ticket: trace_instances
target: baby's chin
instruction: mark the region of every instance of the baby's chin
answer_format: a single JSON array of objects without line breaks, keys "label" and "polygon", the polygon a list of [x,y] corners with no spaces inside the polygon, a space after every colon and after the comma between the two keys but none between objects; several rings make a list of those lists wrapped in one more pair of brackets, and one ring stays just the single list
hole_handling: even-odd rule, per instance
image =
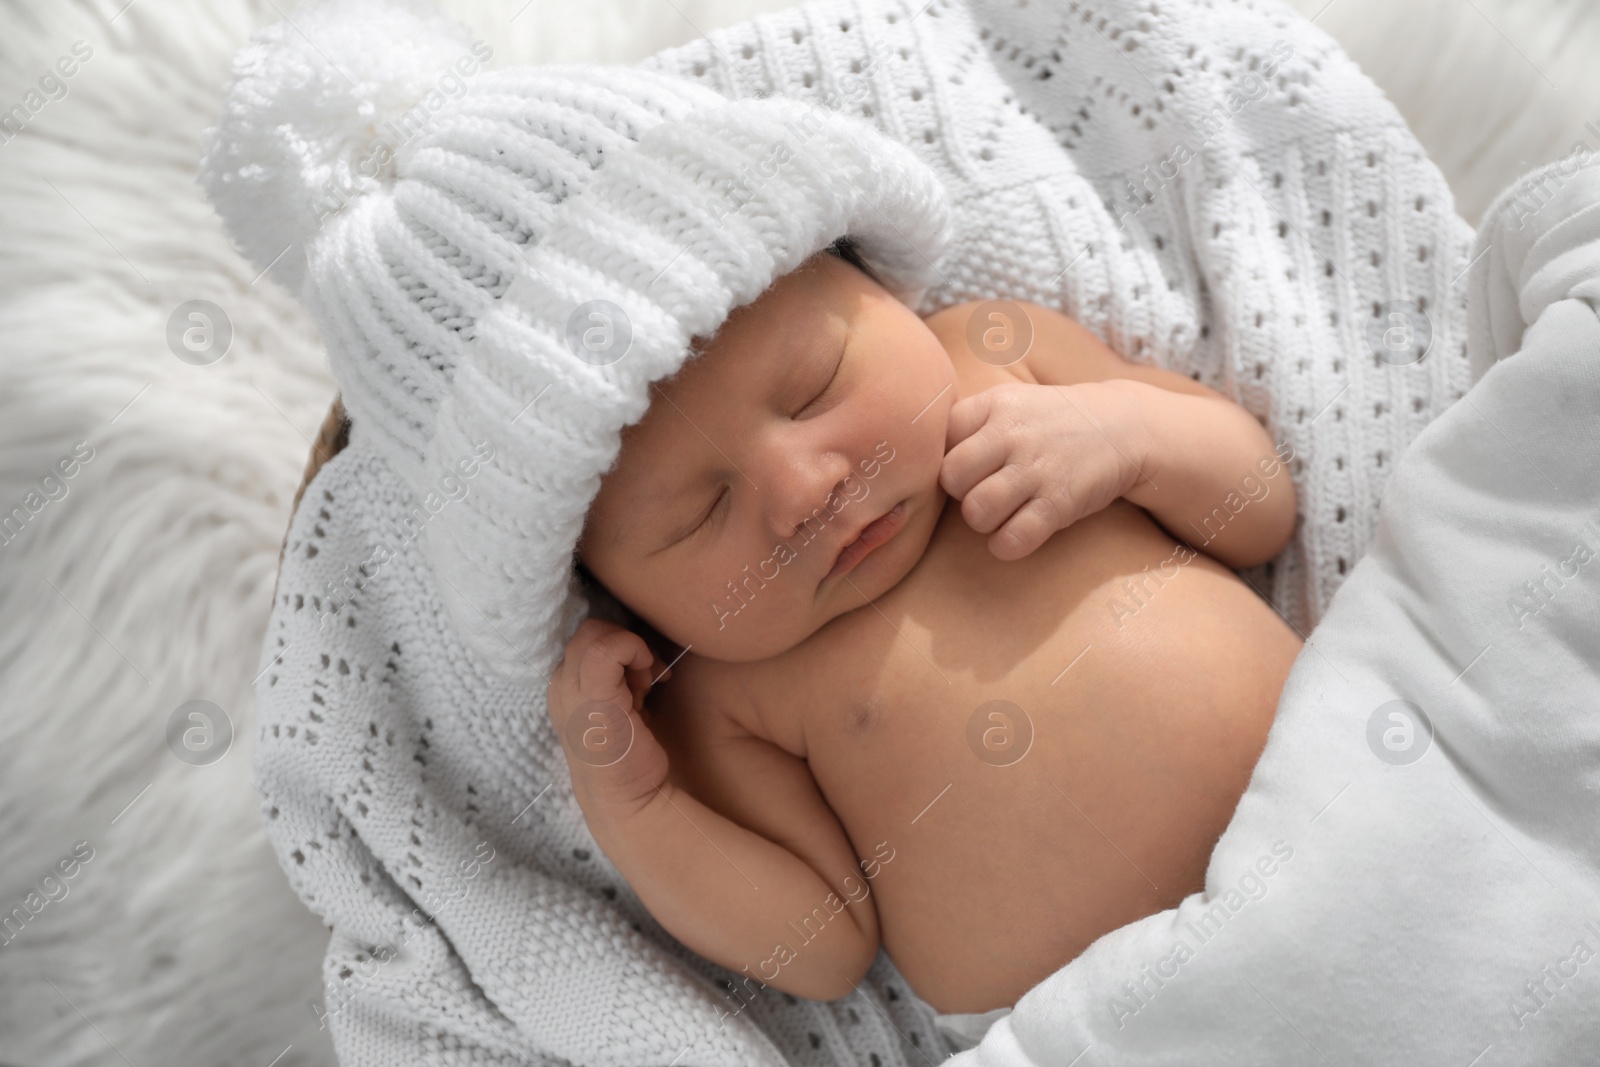
[{"label": "baby's chin", "polygon": [[849,582],[838,581],[830,594],[825,590],[818,603],[834,601],[838,604],[827,620],[866,607],[863,597],[869,602],[874,601],[899,585],[921,562],[938,524],[948,496],[936,480],[902,499],[905,511],[901,527],[891,539],[878,547],[848,574]]}]

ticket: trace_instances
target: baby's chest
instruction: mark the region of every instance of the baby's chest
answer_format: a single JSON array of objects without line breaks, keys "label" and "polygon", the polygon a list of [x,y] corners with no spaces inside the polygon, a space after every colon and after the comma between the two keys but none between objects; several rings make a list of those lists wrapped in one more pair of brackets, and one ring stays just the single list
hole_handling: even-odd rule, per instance
[{"label": "baby's chest", "polygon": [[1115,699],[1107,684],[1118,678],[1126,688],[1125,663],[1140,643],[1132,634],[1106,632],[1115,619],[1104,603],[1117,583],[1170,543],[1138,509],[1126,504],[1085,520],[1021,561],[999,561],[989,554],[985,538],[968,528],[954,505],[947,509],[923,559],[903,581],[874,603],[837,619],[799,650],[770,665],[752,689],[762,722],[780,743],[805,756],[820,787],[843,820],[851,812],[909,805],[925,790],[977,770],[1019,762],[1036,744],[1061,745],[1093,721],[1074,711]]},{"label": "baby's chest", "polygon": [[1009,640],[977,611],[932,623],[907,613],[877,619],[882,632],[861,635],[831,659],[831,669],[811,672],[819,681],[809,688],[793,685],[774,695],[800,723],[807,761],[820,789],[853,838],[881,834],[877,824],[907,826],[950,785],[966,785],[985,771],[1018,763],[1032,753],[1030,772],[1047,750],[1059,746],[1074,715],[1093,679],[1070,679],[1072,664],[1087,642],[1074,636],[1079,627],[1059,608],[1052,625],[1039,625],[1028,640]]},{"label": "baby's chest", "polygon": [[[974,988],[1004,988],[1012,1000],[1107,930],[1172,904],[1199,884],[1210,848],[1229,818],[1261,748],[1284,675],[1299,648],[1291,633],[1249,589],[1214,562],[1195,560],[1161,586],[1147,580],[1175,546],[1139,509],[1120,504],[1059,533],[1029,558],[1006,563],[987,555],[986,538],[943,519],[919,567],[874,603],[836,620],[801,647],[750,677],[754,727],[807,761],[812,776],[860,858],[877,860],[872,885],[886,947],[920,995],[959,1011],[986,1010]],[[951,956],[953,931],[972,951]]]},{"label": "baby's chest", "polygon": [[805,716],[808,732],[832,722],[856,733],[881,722],[889,701],[918,706],[963,703],[978,695],[1004,696],[1016,684],[1026,687],[1079,638],[1098,635],[1111,615],[1104,605],[1107,590],[1167,550],[1171,542],[1139,508],[1120,502],[1058,533],[1022,560],[1000,561],[988,551],[987,536],[972,530],[961,516],[959,500],[947,505],[921,560],[901,582],[870,604],[837,618],[793,653],[772,664],[765,694],[777,701],[797,691],[812,691],[827,701],[811,701],[794,711]]}]

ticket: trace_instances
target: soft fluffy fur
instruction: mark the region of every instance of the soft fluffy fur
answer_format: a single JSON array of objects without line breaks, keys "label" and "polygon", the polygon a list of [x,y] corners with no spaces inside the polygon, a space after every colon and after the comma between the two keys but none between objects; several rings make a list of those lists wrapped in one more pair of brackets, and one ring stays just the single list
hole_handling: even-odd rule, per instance
[{"label": "soft fluffy fur", "polygon": [[[62,899],[47,905],[0,954],[0,1060],[18,1063],[267,1064],[291,1045],[279,1065],[333,1062],[306,1002],[320,995],[319,964],[326,933],[290,892],[264,839],[249,778],[250,688],[291,498],[332,391],[319,343],[297,304],[232,251],[194,182],[201,129],[213,123],[230,56],[254,28],[280,17],[270,3],[150,1],[60,4],[6,4],[1,107],[10,108],[81,38],[95,53],[15,139],[0,145],[0,293],[0,505],[8,510],[82,439],[95,456],[10,544],[0,545],[0,652],[5,696],[0,722],[0,904],[9,912],[82,840],[95,850]],[[1389,90],[1453,182],[1469,221],[1516,172],[1564,153],[1579,136],[1600,149],[1576,61],[1600,42],[1600,18],[1576,0],[1477,2],[1481,17],[1448,0],[1418,0],[1403,11],[1371,0],[1338,0],[1319,18]],[[498,63],[572,59],[625,62],[781,2],[553,3],[498,2],[441,4],[495,46]],[[225,707],[237,731],[233,751],[211,767],[187,767],[166,751],[164,725],[176,705],[200,697]],[[208,368],[181,363],[165,348],[165,319],[177,304],[200,297],[224,306],[236,330],[231,352]],[[1296,3],[1315,15],[1323,0]]]}]

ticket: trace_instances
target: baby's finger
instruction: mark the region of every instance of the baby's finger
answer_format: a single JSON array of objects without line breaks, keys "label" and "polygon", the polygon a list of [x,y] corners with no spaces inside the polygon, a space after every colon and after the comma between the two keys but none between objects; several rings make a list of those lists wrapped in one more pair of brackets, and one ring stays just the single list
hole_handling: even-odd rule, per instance
[{"label": "baby's finger", "polygon": [[964,496],[961,507],[962,516],[971,528],[979,533],[989,533],[996,530],[1035,495],[1036,479],[1024,467],[1007,463],[983,480]]},{"label": "baby's finger", "polygon": [[651,689],[662,680],[661,676],[664,665],[658,657],[652,659],[651,664],[646,668],[630,667],[626,670],[627,683],[633,697],[636,710],[642,706],[642,702]]},{"label": "baby's finger", "polygon": [[994,424],[990,423],[962,441],[947,452],[941,464],[940,484],[948,494],[962,500],[980,483],[1003,468],[1010,456],[1011,444]]},{"label": "baby's finger", "polygon": [[1016,511],[1004,525],[989,540],[988,545],[992,554],[1002,561],[1014,561],[1030,554],[1062,527],[1059,511],[1049,497],[1035,496]]},{"label": "baby's finger", "polygon": [[585,650],[579,665],[578,692],[583,699],[604,699],[615,693],[618,688],[624,685],[624,667],[645,668],[651,661],[651,652],[642,638],[628,630],[618,628],[594,640]]},{"label": "baby's finger", "polygon": [[957,401],[952,407],[947,419],[946,451],[951,449],[982,427],[989,418],[993,399],[992,390],[986,390]]}]

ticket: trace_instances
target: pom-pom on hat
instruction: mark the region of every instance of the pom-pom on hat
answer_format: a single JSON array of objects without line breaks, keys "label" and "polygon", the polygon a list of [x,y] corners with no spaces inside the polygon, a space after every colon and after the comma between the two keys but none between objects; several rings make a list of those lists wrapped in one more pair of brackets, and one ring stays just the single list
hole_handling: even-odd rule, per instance
[{"label": "pom-pom on hat", "polygon": [[354,433],[367,434],[421,500],[466,463],[489,456],[465,495],[439,511],[425,529],[425,548],[457,630],[489,668],[515,678],[547,673],[588,608],[573,574],[574,552],[587,510],[619,452],[621,430],[648,410],[651,382],[673,375],[690,354],[691,338],[712,336],[727,316],[816,252],[847,235],[883,285],[914,308],[933,279],[949,233],[945,190],[926,164],[865,121],[780,96],[734,101],[680,78],[627,68],[558,66],[482,69],[493,49],[422,1],[331,0],[258,33],[236,58],[222,122],[207,132],[200,181],[245,255],[300,297],[321,329]]}]

